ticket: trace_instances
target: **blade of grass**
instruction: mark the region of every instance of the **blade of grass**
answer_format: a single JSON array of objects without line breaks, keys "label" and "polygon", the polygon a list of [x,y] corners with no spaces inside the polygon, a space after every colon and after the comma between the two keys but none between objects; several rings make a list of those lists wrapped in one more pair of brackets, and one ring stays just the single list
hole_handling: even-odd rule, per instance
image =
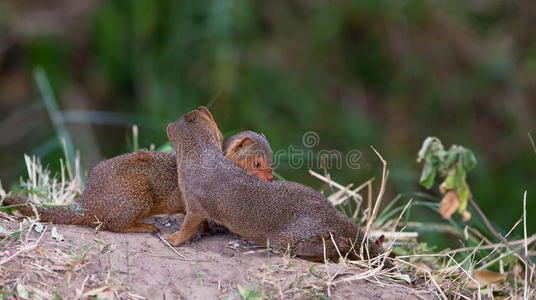
[{"label": "blade of grass", "polygon": [[274,171],[272,171],[272,174],[275,179],[280,180],[286,180],[286,179],[276,172]]},{"label": "blade of grass", "polygon": [[364,235],[366,237],[375,218],[378,212],[379,207],[383,198],[383,195],[385,191],[385,188],[387,180],[388,173],[387,172],[387,164],[385,160],[384,159],[375,148],[371,145],[372,150],[373,150],[381,161],[383,166],[382,171],[382,179],[379,192],[376,199],[372,213],[370,217],[367,221],[367,223]]},{"label": "blade of grass", "polygon": [[512,250],[519,256],[520,260],[524,262],[527,266],[530,265],[530,258],[522,253],[517,249],[513,247],[512,246],[507,240],[494,229],[485,215],[476,203],[472,198],[473,197],[468,197],[469,202],[477,212],[483,221],[486,226],[493,234],[493,235],[506,245],[508,248]]},{"label": "blade of grass", "polygon": [[[398,194],[379,214],[376,220],[376,223],[380,224],[384,223],[382,222],[390,217],[389,216],[393,215],[391,209],[401,198],[402,200],[402,194]],[[387,216],[387,217],[384,216],[388,215]]]},{"label": "blade of grass", "polygon": [[528,136],[531,143],[533,149],[536,155],[536,145],[533,139],[531,134],[529,133],[528,132]]},{"label": "blade of grass", "polygon": [[527,191],[524,192],[523,203],[523,214],[524,236],[524,245],[525,255],[528,259],[524,262],[525,264],[525,279],[524,288],[524,299],[528,299],[528,291],[529,293],[528,287],[529,289],[528,271],[530,264],[530,260],[528,252],[527,231],[526,209],[526,205]]},{"label": "blade of grass", "polygon": [[173,151],[173,147],[172,147],[170,142],[169,141],[165,143],[157,148],[156,147],[156,151],[168,152],[172,152]]},{"label": "blade of grass", "polygon": [[224,91],[220,89],[212,98],[205,106],[206,107],[210,109],[210,108],[215,101],[219,99],[223,92]]},{"label": "blade of grass", "polygon": [[133,125],[132,127],[132,131],[133,147],[133,152],[137,151],[139,148],[139,136],[138,127],[137,125]]},{"label": "blade of grass", "polygon": [[[69,170],[73,170],[75,166],[75,157],[76,157],[74,145],[71,137],[67,129],[62,115],[53,92],[45,70],[41,66],[34,69],[33,75],[45,106],[57,134],[60,144],[64,145],[63,149],[67,162]],[[70,171],[69,172],[70,179],[73,179],[75,175],[80,176],[83,188],[85,181],[81,170],[78,174],[74,174]]]},{"label": "blade of grass", "polygon": [[142,124],[144,128],[149,128],[152,130],[161,130],[161,126],[159,125],[159,121],[155,118],[147,116],[134,114],[92,110],[63,110],[61,112],[64,123],[87,123],[96,125],[117,126],[128,126],[135,123]]}]

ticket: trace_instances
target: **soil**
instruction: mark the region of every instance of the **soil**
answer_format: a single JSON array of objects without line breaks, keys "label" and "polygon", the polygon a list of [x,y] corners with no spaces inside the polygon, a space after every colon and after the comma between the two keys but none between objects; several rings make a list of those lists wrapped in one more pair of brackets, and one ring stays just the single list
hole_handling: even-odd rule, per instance
[{"label": "soil", "polygon": [[[197,241],[173,248],[163,242],[156,234],[114,233],[104,231],[96,232],[94,228],[66,225],[45,224],[45,229],[40,233],[35,230],[24,229],[19,238],[10,237],[0,244],[0,291],[16,300],[15,292],[24,297],[27,292],[31,298],[39,297],[52,299],[56,296],[66,299],[108,298],[135,299],[254,299],[262,298],[297,299],[438,299],[433,292],[427,291],[425,286],[413,287],[404,281],[388,279],[380,275],[368,276],[370,269],[361,269],[356,266],[336,263],[315,263],[276,254],[254,245],[230,233],[220,233],[200,237]],[[161,234],[170,234],[178,229],[183,217],[179,216],[158,216],[145,220],[159,227]],[[0,227],[11,232],[20,229],[23,223],[10,219],[0,219]],[[52,236],[53,226],[65,240],[59,241]]]}]

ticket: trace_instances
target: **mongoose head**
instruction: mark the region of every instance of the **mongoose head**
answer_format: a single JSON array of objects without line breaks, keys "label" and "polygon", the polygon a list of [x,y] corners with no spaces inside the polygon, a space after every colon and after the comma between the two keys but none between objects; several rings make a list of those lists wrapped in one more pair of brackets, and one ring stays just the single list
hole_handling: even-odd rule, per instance
[{"label": "mongoose head", "polygon": [[225,156],[247,172],[264,180],[273,181],[272,170],[272,151],[268,142],[265,136],[248,130],[241,132],[230,137],[223,143],[223,148]]},{"label": "mongoose head", "polygon": [[[222,150],[223,137],[208,109],[201,105],[199,108],[185,114],[176,121],[169,124],[166,129],[169,140],[173,146],[180,145],[188,146],[188,142],[178,143],[180,141],[200,141],[208,145],[212,145]],[[182,151],[187,149],[176,149],[176,151]]]}]

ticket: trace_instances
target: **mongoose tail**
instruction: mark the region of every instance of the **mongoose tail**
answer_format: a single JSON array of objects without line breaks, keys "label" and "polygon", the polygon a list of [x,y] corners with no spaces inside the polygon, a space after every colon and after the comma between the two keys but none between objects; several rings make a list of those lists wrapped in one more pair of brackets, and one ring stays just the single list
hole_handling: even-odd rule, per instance
[{"label": "mongoose tail", "polygon": [[[78,214],[73,210],[68,207],[36,207],[40,220],[46,222],[50,222],[58,224],[73,224],[78,225],[85,224],[87,217],[82,214]],[[26,216],[31,216],[35,214],[31,206],[27,204],[27,198],[20,196],[14,196],[10,197],[5,197],[3,204],[8,205],[23,204],[15,208],[22,214]]]}]

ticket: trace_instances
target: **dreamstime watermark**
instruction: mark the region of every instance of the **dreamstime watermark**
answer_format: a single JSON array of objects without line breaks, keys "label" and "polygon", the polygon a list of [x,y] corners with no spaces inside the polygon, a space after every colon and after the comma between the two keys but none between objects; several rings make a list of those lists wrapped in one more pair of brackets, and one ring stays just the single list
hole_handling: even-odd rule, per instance
[{"label": "dreamstime watermark", "polygon": [[345,153],[338,150],[318,149],[320,142],[319,134],[313,131],[308,131],[302,135],[302,147],[297,147],[290,145],[285,149],[278,150],[270,157],[266,157],[269,153],[264,145],[246,144],[234,149],[224,149],[224,155],[230,160],[220,164],[213,160],[214,156],[210,156],[206,159],[201,159],[199,151],[187,151],[186,147],[180,143],[178,148],[175,148],[177,159],[177,168],[181,169],[188,167],[199,170],[205,169],[207,170],[198,172],[211,172],[216,166],[221,168],[234,169],[240,167],[252,174],[261,177],[271,177],[271,171],[283,165],[291,169],[303,169],[301,168],[314,169],[339,170],[345,168],[353,169],[370,168],[370,164],[366,163],[362,166],[362,152],[356,149],[353,149]]},{"label": "dreamstime watermark", "polygon": [[360,160],[362,156],[361,151],[354,149],[344,153],[337,150],[319,149],[315,149],[320,143],[320,138],[317,132],[309,131],[302,136],[302,144],[304,148],[297,148],[290,144],[287,149],[278,150],[273,155],[272,167],[275,169],[283,162],[287,162],[289,168],[294,169],[306,168],[311,169],[320,169],[324,168],[329,169],[336,169],[340,170],[344,167],[352,169],[360,169],[361,165]]}]

